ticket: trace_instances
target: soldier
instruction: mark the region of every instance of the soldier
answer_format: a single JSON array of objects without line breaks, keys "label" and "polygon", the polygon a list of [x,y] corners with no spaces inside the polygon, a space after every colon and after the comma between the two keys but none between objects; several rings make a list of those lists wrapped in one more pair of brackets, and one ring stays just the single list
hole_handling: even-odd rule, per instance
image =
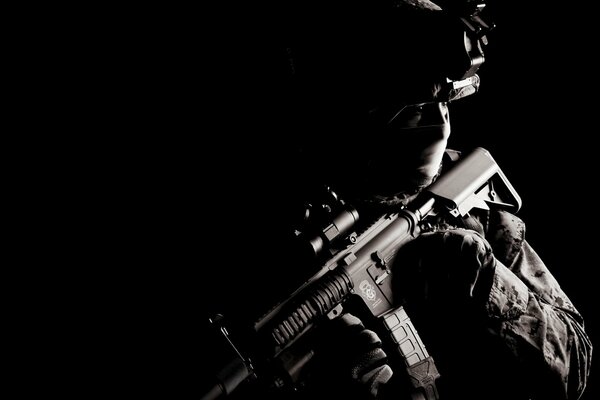
[{"label": "soldier", "polygon": [[[311,184],[316,180],[327,182],[364,214],[379,213],[406,205],[461,156],[446,148],[451,131],[448,105],[479,90],[478,66],[483,62],[484,32],[491,27],[473,7],[466,11],[450,7],[443,9],[428,0],[404,0],[367,5],[313,8],[294,6],[287,10],[298,23],[287,27],[291,44],[285,50],[291,78],[286,106],[277,105],[277,110],[287,110],[274,118],[293,134],[317,133],[314,137],[304,136],[300,154],[302,168],[292,160],[294,174],[304,176],[293,181],[291,192],[296,193],[301,179]],[[401,250],[402,278],[396,285],[441,375],[437,382],[440,399],[577,399],[583,393],[589,373],[592,349],[581,315],[526,239],[524,221],[499,207],[458,218],[440,217],[421,236]],[[309,384],[301,394],[315,398],[344,395],[403,399],[412,396],[401,371],[393,370],[377,334],[350,312],[332,321],[322,343],[316,345]],[[352,172],[334,162],[335,154],[355,155]],[[470,28],[458,18],[465,15],[478,32],[465,34]],[[346,134],[365,131],[357,141],[345,140]]]}]

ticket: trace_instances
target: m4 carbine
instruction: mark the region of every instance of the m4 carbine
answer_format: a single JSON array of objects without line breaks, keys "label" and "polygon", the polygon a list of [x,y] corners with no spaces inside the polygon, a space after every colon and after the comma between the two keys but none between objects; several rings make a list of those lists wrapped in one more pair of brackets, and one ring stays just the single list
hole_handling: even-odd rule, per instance
[{"label": "m4 carbine", "polygon": [[[221,334],[231,350],[232,358],[217,374],[217,383],[204,395],[203,400],[214,399],[231,393],[244,381],[255,379],[267,380],[272,387],[292,387],[302,381],[303,368],[313,356],[313,347],[310,343],[310,333],[323,319],[332,319],[342,314],[343,307],[349,299],[360,299],[371,317],[381,322],[382,340],[395,350],[403,363],[413,386],[413,399],[438,399],[435,381],[439,376],[433,362],[406,312],[394,295],[392,288],[392,273],[402,273],[396,266],[391,271],[391,265],[398,265],[397,252],[407,243],[417,238],[428,218],[445,213],[458,217],[467,215],[473,208],[488,209],[490,202],[515,212],[521,207],[521,199],[488,151],[477,147],[455,164],[400,211],[382,215],[362,231],[349,233],[345,247],[335,250],[315,273],[282,302],[256,321],[253,327],[255,346],[252,354],[242,354],[233,343],[225,327],[219,326]],[[338,231],[333,222],[323,232]],[[333,221],[349,221],[349,218],[333,218]],[[351,221],[357,217],[354,211],[344,211],[352,214]],[[344,231],[351,231],[344,225]]]}]

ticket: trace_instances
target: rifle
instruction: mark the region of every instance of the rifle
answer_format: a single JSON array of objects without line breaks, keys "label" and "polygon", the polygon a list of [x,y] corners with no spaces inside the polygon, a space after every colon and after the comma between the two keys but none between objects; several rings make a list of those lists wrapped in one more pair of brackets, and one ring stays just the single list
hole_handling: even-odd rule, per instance
[{"label": "rifle", "polygon": [[473,208],[489,209],[489,204],[495,204],[516,212],[521,208],[521,199],[488,151],[479,147],[460,160],[422,192],[403,209],[382,215],[358,233],[351,230],[359,215],[353,207],[344,207],[321,234],[314,249],[321,251],[328,239],[342,236],[345,240],[340,248],[333,250],[317,271],[288,297],[256,321],[253,327],[255,352],[249,356],[243,355],[233,342],[226,328],[216,319],[211,321],[232,353],[232,360],[217,373],[217,382],[201,399],[208,400],[232,393],[242,382],[260,378],[269,380],[271,386],[279,388],[292,387],[301,383],[303,368],[315,354],[308,338],[323,319],[332,319],[342,314],[343,308],[350,299],[359,299],[372,318],[381,322],[384,342],[389,343],[403,362],[413,387],[413,399],[438,399],[435,381],[439,376],[434,364],[405,310],[394,297],[392,286],[392,266],[401,247],[418,237],[428,218],[445,213],[458,217],[466,216]]}]

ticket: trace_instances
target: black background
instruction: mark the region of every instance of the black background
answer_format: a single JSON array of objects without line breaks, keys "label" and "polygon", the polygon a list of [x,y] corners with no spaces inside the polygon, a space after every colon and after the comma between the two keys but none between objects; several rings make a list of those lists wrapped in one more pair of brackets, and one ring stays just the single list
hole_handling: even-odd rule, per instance
[{"label": "black background", "polygon": [[[248,209],[231,195],[247,196],[254,190],[252,181],[239,181],[254,151],[274,144],[287,146],[285,132],[274,139],[267,137],[279,129],[270,124],[269,112],[279,89],[260,82],[281,69],[270,50],[277,47],[278,32],[270,23],[269,8],[228,3],[221,8],[132,10],[113,26],[102,25],[104,30],[93,39],[90,74],[83,74],[97,98],[92,104],[96,109],[79,116],[82,130],[93,124],[92,147],[100,148],[99,165],[92,171],[95,201],[100,203],[98,224],[112,233],[99,239],[103,262],[114,274],[103,272],[120,301],[116,305],[105,292],[107,303],[119,308],[117,326],[105,328],[115,338],[124,361],[114,368],[133,371],[146,362],[156,367],[156,359],[192,366],[198,350],[191,336],[198,330],[194,304],[207,299],[197,293],[208,285],[226,289],[242,284],[228,272],[216,274],[234,252],[236,243],[253,232],[234,226],[223,226],[210,208],[221,202],[232,206],[242,225]],[[495,2],[497,28],[491,35],[485,63],[480,70],[481,92],[451,105],[452,134],[449,147],[466,150],[479,145],[490,151],[524,201],[520,215],[528,225],[527,236],[585,318],[593,344],[599,336],[593,296],[598,287],[592,273],[596,263],[594,222],[598,207],[594,195],[595,147],[591,144],[596,124],[597,65],[592,56],[597,46],[593,42],[594,15],[574,5],[509,1]],[[174,367],[182,375],[176,380],[186,386],[197,377],[193,369]],[[594,366],[585,399],[593,399],[597,390]],[[239,194],[227,187],[231,182],[241,185]],[[213,248],[211,244],[216,237],[226,243]],[[159,345],[166,337],[171,346]]]}]

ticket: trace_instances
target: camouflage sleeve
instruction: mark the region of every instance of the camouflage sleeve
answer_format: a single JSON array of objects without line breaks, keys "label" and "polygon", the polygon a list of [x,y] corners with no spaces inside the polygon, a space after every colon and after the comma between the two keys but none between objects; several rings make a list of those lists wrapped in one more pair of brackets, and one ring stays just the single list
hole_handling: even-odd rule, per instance
[{"label": "camouflage sleeve", "polygon": [[534,398],[553,399],[576,399],[580,397],[586,385],[591,362],[592,346],[584,328],[583,319],[546,266],[522,235],[516,235],[520,239],[512,241],[510,246],[513,256],[498,260],[494,280],[486,308],[490,323],[490,332],[501,339],[531,379],[531,394]]}]

